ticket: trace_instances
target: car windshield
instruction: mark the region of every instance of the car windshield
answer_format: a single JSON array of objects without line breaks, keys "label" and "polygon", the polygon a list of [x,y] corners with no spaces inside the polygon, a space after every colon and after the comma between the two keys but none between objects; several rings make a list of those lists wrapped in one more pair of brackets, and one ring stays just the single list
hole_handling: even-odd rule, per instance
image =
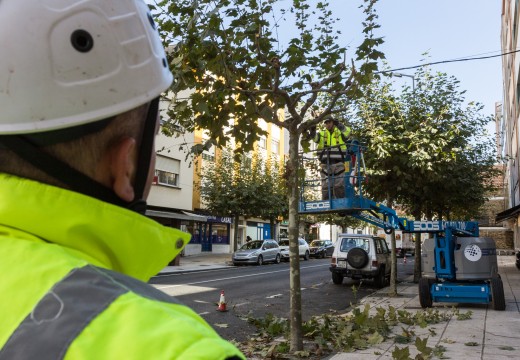
[{"label": "car windshield", "polygon": [[289,246],[289,240],[280,240],[279,245],[280,246]]},{"label": "car windshield", "polygon": [[342,237],[340,250],[343,251],[347,251],[351,249],[351,248],[358,247],[362,248],[367,251],[369,251],[369,239],[365,238],[343,238]]},{"label": "car windshield", "polygon": [[322,240],[315,240],[311,242],[310,246],[317,247],[326,245],[326,242]]},{"label": "car windshield", "polygon": [[261,241],[251,241],[245,244],[241,247],[241,250],[245,250],[260,249],[262,245],[263,242]]}]

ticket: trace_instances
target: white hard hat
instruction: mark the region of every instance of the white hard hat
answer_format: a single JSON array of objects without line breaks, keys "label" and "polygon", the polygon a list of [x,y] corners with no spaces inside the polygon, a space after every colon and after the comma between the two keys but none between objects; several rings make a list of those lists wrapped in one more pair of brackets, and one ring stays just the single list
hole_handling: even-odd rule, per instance
[{"label": "white hard hat", "polygon": [[141,0],[41,0],[28,2],[17,0],[0,0],[0,134],[27,134],[72,127],[107,118],[135,108],[156,98],[169,87],[173,79],[168,67],[164,49],[147,5]]}]

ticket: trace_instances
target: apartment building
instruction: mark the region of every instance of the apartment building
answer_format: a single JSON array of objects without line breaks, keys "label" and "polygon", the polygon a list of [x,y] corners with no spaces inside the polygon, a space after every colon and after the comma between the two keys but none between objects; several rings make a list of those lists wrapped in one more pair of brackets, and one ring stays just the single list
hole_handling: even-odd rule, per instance
[{"label": "apartment building", "polygon": [[513,52],[519,48],[519,38],[520,4],[518,0],[502,0],[502,9],[501,42],[502,53],[510,53],[502,57],[502,63],[504,100],[502,106],[497,103],[497,124],[498,144],[500,152],[507,160],[504,175],[504,203],[506,210],[497,214],[496,221],[502,223],[514,232],[514,249],[520,249],[520,184],[519,180],[520,172],[519,135],[520,77],[520,58],[517,53]]},{"label": "apartment building", "polygon": [[[234,219],[225,217],[220,217],[219,214],[212,214],[207,211],[205,205],[201,199],[200,192],[196,185],[193,192],[193,208],[195,213],[199,214],[203,214],[208,217],[208,221],[199,228],[190,245],[200,244],[201,251],[224,252],[230,252],[234,251],[233,247],[234,229],[233,223]],[[285,237],[287,233],[287,223],[281,222],[277,223],[273,234],[269,221],[257,218],[241,218],[238,227],[238,245],[245,243],[247,235],[253,240]],[[266,131],[268,135],[260,137],[259,141],[255,145],[254,152],[266,159],[271,156],[280,161],[284,160],[285,138],[285,129],[259,119],[259,127]],[[203,173],[204,166],[206,162],[215,162],[221,154],[221,150],[213,147],[203,153],[197,160],[193,172],[194,183],[199,185],[201,180],[199,174]],[[204,143],[208,136],[200,130],[195,132],[194,137],[195,143]],[[235,144],[231,140],[231,148]]]},{"label": "apartment building", "polygon": [[[213,147],[205,151],[198,158],[194,158],[188,152],[192,145],[201,143],[207,139],[205,133],[200,130],[190,134],[181,128],[168,127],[172,136],[165,136],[161,130],[156,139],[156,153],[157,157],[154,179],[148,200],[147,216],[166,226],[175,227],[192,234],[192,239],[183,251],[183,255],[191,255],[203,252],[226,253],[231,253],[234,233],[233,223],[234,219],[218,214],[212,214],[207,211],[201,200],[198,185],[201,180],[199,175],[205,163],[215,161],[220,156],[221,150]],[[264,158],[272,156],[282,161],[284,159],[286,135],[285,130],[275,125],[260,120],[259,126],[268,133],[257,142],[254,151]],[[238,239],[240,244],[245,242],[247,236],[256,239],[279,238],[287,234],[287,223],[280,222],[276,225],[275,234],[271,233],[270,223],[264,220],[251,218],[252,219],[240,219]],[[161,118],[167,119],[166,109],[170,100],[165,100],[161,105]],[[177,96],[189,96],[188,92]]]}]

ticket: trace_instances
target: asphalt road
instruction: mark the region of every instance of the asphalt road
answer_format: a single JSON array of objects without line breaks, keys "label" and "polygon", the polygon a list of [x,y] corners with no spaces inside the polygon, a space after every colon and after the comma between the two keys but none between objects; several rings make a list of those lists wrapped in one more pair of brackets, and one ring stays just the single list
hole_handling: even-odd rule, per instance
[{"label": "asphalt road", "polygon": [[[223,338],[243,341],[256,332],[256,328],[247,322],[246,317],[262,318],[269,314],[285,318],[289,316],[290,309],[289,276],[289,263],[256,266],[242,266],[213,270],[172,274],[155,277],[149,282],[159,289],[181,301],[203,317]],[[342,313],[347,311],[351,303],[377,290],[369,281],[360,284],[345,278],[343,285],[333,285],[329,268],[330,258],[324,259],[312,259],[308,261],[300,260],[302,297],[302,314],[304,322],[314,315],[329,313]],[[224,289],[228,312],[216,311],[221,291]],[[409,259],[405,267],[413,269],[413,260]],[[398,272],[402,273],[405,268],[401,263]],[[353,292],[353,285],[357,286],[357,293]]]}]

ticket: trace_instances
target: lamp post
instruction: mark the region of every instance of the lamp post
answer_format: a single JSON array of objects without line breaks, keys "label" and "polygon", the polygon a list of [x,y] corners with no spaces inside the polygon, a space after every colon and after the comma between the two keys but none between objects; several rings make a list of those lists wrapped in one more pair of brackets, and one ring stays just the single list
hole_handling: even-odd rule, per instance
[{"label": "lamp post", "polygon": [[392,75],[396,77],[408,77],[412,79],[412,87],[414,94],[415,92],[415,77],[412,75],[405,74],[401,73],[391,72]]}]

